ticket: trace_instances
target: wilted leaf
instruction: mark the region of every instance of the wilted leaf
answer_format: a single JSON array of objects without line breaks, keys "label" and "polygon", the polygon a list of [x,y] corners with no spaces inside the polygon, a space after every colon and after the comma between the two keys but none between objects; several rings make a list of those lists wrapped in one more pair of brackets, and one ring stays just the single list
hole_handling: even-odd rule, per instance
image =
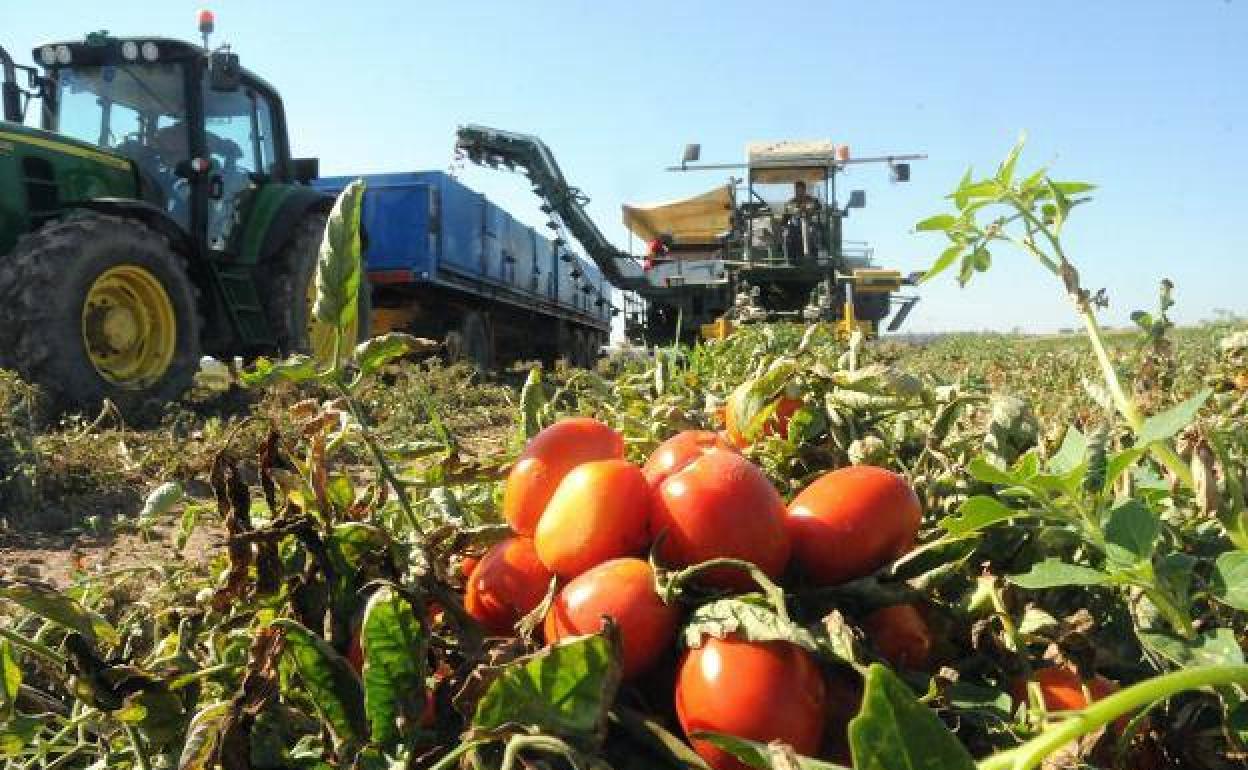
[{"label": "wilted leaf", "polygon": [[314,380],[319,376],[316,360],[306,355],[294,354],[281,361],[275,361],[262,357],[255,361],[252,369],[241,372],[238,379],[245,385],[253,388],[265,386],[280,380],[298,383]]},{"label": "wilted leaf", "polygon": [[229,717],[230,703],[226,701],[213,703],[203,707],[192,717],[178,763],[178,770],[210,770],[222,731]]},{"label": "wilted leaf", "polygon": [[113,645],[120,644],[120,636],[116,629],[101,615],[85,608],[77,601],[51,588],[31,583],[12,583],[0,588],[0,598],[7,599],[40,616],[66,629],[80,633],[89,639]]},{"label": "wilted leaf", "polygon": [[850,722],[849,733],[854,769],[859,770],[974,770],[976,763],[958,740],[928,707],[918,702],[907,686],[885,666],[872,663],[865,677],[866,684],[860,713]]},{"label": "wilted leaf", "polygon": [[150,521],[168,512],[183,498],[184,492],[182,485],[174,480],[160,485],[148,495],[138,517],[141,521]]},{"label": "wilted leaf", "polygon": [[[315,299],[312,310],[317,322],[345,334],[357,320],[357,296],[360,289],[362,273],[360,222],[365,186],[362,180],[357,179],[345,187],[339,195],[330,212],[318,257],[315,280]],[[334,344],[332,335],[314,334],[312,335],[313,355],[321,363],[333,363],[334,350],[327,348]],[[343,339],[345,349],[337,352],[344,354],[354,346],[355,339]]]},{"label": "wilted leaf", "polygon": [[815,636],[807,630],[780,618],[764,598],[755,596],[744,596],[714,601],[703,605],[694,611],[685,627],[684,638],[686,645],[692,648],[700,647],[706,635],[722,639],[731,635],[751,641],[788,641],[813,652],[819,650]]},{"label": "wilted leaf", "polygon": [[407,355],[430,352],[441,347],[437,342],[400,332],[390,332],[366,340],[355,347],[354,359],[362,374],[367,375],[376,371],[393,359]]}]

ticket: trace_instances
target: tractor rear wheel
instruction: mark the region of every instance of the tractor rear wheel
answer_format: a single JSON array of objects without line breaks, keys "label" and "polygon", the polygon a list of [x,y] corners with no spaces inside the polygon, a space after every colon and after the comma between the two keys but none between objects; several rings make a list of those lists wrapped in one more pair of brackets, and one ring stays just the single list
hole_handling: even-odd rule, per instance
[{"label": "tractor rear wheel", "polygon": [[[265,310],[280,353],[307,353],[313,349],[313,341],[330,332],[324,325],[316,321],[312,312],[316,294],[315,277],[320,248],[328,216],[324,211],[308,214],[296,224],[290,238],[272,263],[262,265],[257,275],[258,283],[266,300]],[[366,275],[362,274],[357,303],[357,317],[354,327],[348,330],[346,344],[352,347],[368,337],[371,308],[371,294]]]},{"label": "tractor rear wheel", "polygon": [[107,398],[129,417],[139,417],[147,407],[175,399],[190,386],[200,359],[200,328],[195,289],[186,272],[186,263],[164,236],[135,220],[86,212],[52,223],[22,237],[9,256],[0,260],[0,363],[46,389],[57,412],[76,407],[93,408]]}]

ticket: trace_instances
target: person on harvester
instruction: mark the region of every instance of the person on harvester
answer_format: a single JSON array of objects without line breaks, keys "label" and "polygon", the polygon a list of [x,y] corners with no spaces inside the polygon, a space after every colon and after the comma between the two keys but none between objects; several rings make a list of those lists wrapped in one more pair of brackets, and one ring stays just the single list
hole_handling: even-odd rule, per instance
[{"label": "person on harvester", "polygon": [[648,271],[653,269],[659,262],[669,261],[670,254],[673,240],[671,235],[665,233],[653,239],[648,243],[647,252],[643,265],[644,270]]}]

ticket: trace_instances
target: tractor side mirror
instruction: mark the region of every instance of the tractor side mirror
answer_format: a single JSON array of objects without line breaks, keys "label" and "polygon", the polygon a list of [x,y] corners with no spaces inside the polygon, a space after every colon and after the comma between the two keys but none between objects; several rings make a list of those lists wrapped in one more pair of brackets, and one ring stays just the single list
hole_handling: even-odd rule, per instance
[{"label": "tractor side mirror", "polygon": [[892,182],[906,182],[910,180],[910,163],[895,163],[890,165],[891,173]]},{"label": "tractor side mirror", "polygon": [[866,204],[866,200],[865,191],[861,190],[855,190],[851,192],[849,200],[846,206],[847,209],[860,208],[864,208]]},{"label": "tractor side mirror", "polygon": [[211,90],[218,92],[230,92],[237,91],[241,86],[241,65],[238,55],[225,51],[218,51],[211,54],[209,65],[209,82]]},{"label": "tractor side mirror", "polygon": [[682,158],[682,167],[692,162],[697,162],[700,158],[700,143],[690,143],[685,146]]},{"label": "tractor side mirror", "polygon": [[290,161],[291,175],[296,182],[303,184],[308,184],[319,177],[319,158],[295,158]]}]

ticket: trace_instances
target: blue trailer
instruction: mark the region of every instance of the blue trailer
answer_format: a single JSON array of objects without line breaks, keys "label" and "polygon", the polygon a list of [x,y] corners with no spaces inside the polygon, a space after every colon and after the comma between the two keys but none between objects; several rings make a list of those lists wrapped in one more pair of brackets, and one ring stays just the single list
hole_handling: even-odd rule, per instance
[{"label": "blue trailer", "polygon": [[[474,361],[484,369],[516,360],[567,358],[578,365],[589,365],[608,338],[613,310],[612,289],[596,265],[573,253],[560,240],[551,240],[443,172],[426,171],[363,175],[366,186],[362,215],[367,270],[373,291],[372,333],[398,330],[445,341],[449,355]],[[316,188],[335,195],[357,176],[325,177],[312,183]]]}]

